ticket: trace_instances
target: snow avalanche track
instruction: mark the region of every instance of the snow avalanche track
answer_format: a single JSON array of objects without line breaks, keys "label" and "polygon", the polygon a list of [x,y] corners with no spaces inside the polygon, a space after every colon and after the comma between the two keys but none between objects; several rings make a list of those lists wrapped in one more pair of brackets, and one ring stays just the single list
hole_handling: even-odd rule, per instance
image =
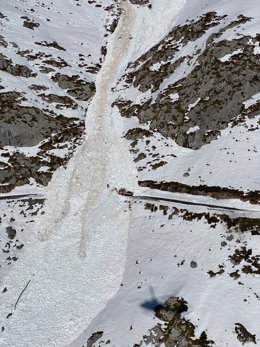
[{"label": "snow avalanche track", "polygon": [[[7,287],[5,301],[0,303],[1,324],[5,329],[0,342],[0,346],[63,346],[73,340],[92,320],[116,292],[119,287],[124,272],[129,218],[128,207],[107,189],[107,183],[111,186],[126,185],[131,188],[136,188],[136,173],[127,147],[122,144],[122,139],[116,134],[121,132],[122,124],[116,110],[111,109],[112,96],[111,89],[127,63],[125,57],[134,20],[134,11],[128,1],[121,5],[122,11],[119,23],[109,42],[107,55],[96,81],[96,93],[89,107],[86,118],[86,139],[66,168],[61,169],[56,172],[46,192],[47,199],[45,209],[45,214],[36,221],[38,236],[2,282],[1,288]],[[18,304],[16,302],[22,292]],[[5,318],[12,313],[8,320]]]}]

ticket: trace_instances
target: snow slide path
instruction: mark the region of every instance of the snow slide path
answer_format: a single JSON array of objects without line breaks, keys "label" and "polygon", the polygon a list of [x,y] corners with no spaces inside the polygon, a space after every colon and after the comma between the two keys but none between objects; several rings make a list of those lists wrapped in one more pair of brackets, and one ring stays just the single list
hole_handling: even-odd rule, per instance
[{"label": "snow slide path", "polygon": [[0,294],[6,286],[7,290],[1,295],[0,306],[0,319],[3,330],[0,336],[0,347],[13,346],[17,347],[58,346],[65,346],[75,339],[103,308],[120,287],[125,265],[129,217],[130,213],[125,203],[107,189],[107,182],[113,186],[125,185],[132,189],[136,187],[136,172],[129,152],[122,139],[117,134],[122,130],[122,122],[116,109],[110,109],[113,98],[111,89],[126,66],[127,62],[126,56],[130,35],[134,21],[134,10],[127,0],[118,5],[123,9],[117,28],[110,38],[105,61],[97,77],[95,95],[88,110],[86,120],[86,140],[65,168],[57,170],[45,192],[46,198],[45,215],[38,216],[34,225],[37,232],[32,243],[28,244],[22,256],[10,270],[7,276],[1,281]]},{"label": "snow slide path", "polygon": [[[122,12],[121,17],[106,59],[96,81],[96,93],[88,109],[86,116],[86,139],[77,155],[77,163],[70,178],[65,199],[65,204],[61,213],[62,217],[67,216],[73,203],[81,197],[83,207],[81,211],[81,238],[79,248],[79,257],[86,257],[87,234],[87,225],[85,217],[92,210],[98,206],[103,199],[106,186],[110,179],[108,171],[108,155],[112,142],[111,126],[108,122],[110,118],[111,108],[111,101],[109,97],[112,88],[116,82],[117,71],[121,61],[128,47],[131,29],[133,22],[133,11],[128,1],[118,2]],[[58,228],[62,220],[54,222],[53,228],[45,232],[43,238],[48,239],[54,230]]]}]

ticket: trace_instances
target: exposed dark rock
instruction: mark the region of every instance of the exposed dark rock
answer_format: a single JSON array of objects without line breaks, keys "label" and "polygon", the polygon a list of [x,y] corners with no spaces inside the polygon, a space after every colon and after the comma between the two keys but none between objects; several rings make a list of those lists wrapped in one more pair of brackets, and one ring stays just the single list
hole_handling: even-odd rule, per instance
[{"label": "exposed dark rock", "polygon": [[125,133],[125,138],[129,140],[133,140],[135,141],[139,139],[144,137],[148,137],[152,135],[152,132],[148,130],[140,128],[133,128],[129,130],[128,130],[126,134]]},{"label": "exposed dark rock", "polygon": [[57,83],[61,89],[66,89],[68,94],[74,97],[79,100],[83,100],[86,101],[92,98],[95,93],[95,84],[92,82],[88,82],[82,79],[77,75],[69,76],[58,73],[56,75],[52,77],[53,81]]},{"label": "exposed dark rock", "polygon": [[[253,53],[254,45],[259,43],[259,36],[254,37],[244,36],[231,40],[214,41],[225,31],[251,20],[251,18],[240,16],[232,22],[210,35],[203,51],[198,50],[191,56],[176,58],[176,53],[191,41],[195,41],[206,33],[211,28],[220,24],[227,16],[219,16],[214,12],[209,12],[196,20],[188,21],[185,25],[176,27],[160,42],[135,62],[129,65],[128,72],[125,76],[124,81],[127,85],[132,85],[143,93],[150,89],[152,93],[159,90],[163,81],[174,75],[177,68],[183,64],[192,65],[191,72],[159,92],[155,100],[150,99],[138,105],[126,100],[120,100],[116,103],[124,117],[137,116],[142,124],[149,122],[151,130],[160,131],[164,136],[173,138],[181,146],[197,149],[217,138],[221,130],[225,129],[230,122],[241,116],[237,122],[243,122],[246,116],[252,116],[259,114],[259,104],[255,110],[245,110],[243,102],[258,92],[260,80],[259,76],[260,64],[258,55]],[[234,50],[240,52],[223,61],[221,59],[224,55],[233,54]],[[177,100],[172,100],[171,95],[178,95]],[[158,69],[153,69],[154,64],[158,64]],[[196,131],[188,131],[196,126]],[[194,65],[194,57],[196,57],[196,65]]]},{"label": "exposed dark rock", "polygon": [[11,59],[9,59],[1,53],[0,54],[0,70],[7,72],[15,76],[23,77],[27,78],[32,77],[34,77],[38,75],[35,73],[30,69],[26,66],[22,65],[14,64]]},{"label": "exposed dark rock", "polygon": [[[192,212],[185,209],[176,208],[176,207],[169,209],[169,206],[159,205],[159,206],[153,203],[146,203],[143,208],[150,210],[151,212],[155,212],[162,209],[164,215],[168,214],[168,219],[171,220],[175,216],[180,217],[187,221],[200,220],[204,220],[213,227],[218,223],[225,223],[227,229],[234,232],[238,233],[242,233],[249,232],[253,235],[260,235],[260,219],[256,218],[250,218],[242,217],[232,218],[226,214],[215,214],[213,215],[209,213],[204,212],[200,213]],[[230,242],[233,238],[232,234],[227,238]]]},{"label": "exposed dark rock", "polygon": [[94,333],[93,333],[89,338],[87,342],[87,347],[93,347],[96,342],[103,336],[103,331],[98,331]]},{"label": "exposed dark rock", "polygon": [[197,262],[195,261],[191,261],[190,265],[192,269],[193,268],[197,268]]},{"label": "exposed dark rock", "polygon": [[59,45],[56,41],[50,42],[44,41],[40,41],[42,42],[35,42],[35,44],[42,46],[54,48],[58,50],[65,51],[66,51],[66,49]]},{"label": "exposed dark rock", "polygon": [[33,84],[28,87],[32,90],[39,91],[45,90],[44,91],[48,89],[46,86],[42,85],[39,85]]},{"label": "exposed dark rock", "polygon": [[156,316],[161,320],[168,322],[172,320],[175,316],[179,316],[182,313],[188,310],[187,302],[184,299],[176,297],[171,297],[166,300],[164,304],[156,307]]},{"label": "exposed dark rock", "polygon": [[0,145],[3,146],[9,145],[14,146],[32,146],[36,145],[50,135],[60,132],[63,128],[69,125],[70,121],[64,117],[50,117],[41,110],[35,107],[21,106],[20,102],[22,95],[16,92],[0,93],[1,116],[0,139]]},{"label": "exposed dark rock", "polygon": [[131,3],[137,5],[148,5],[150,2],[150,0],[130,0]]},{"label": "exposed dark rock", "polygon": [[4,47],[5,49],[8,45],[8,43],[7,42],[1,34],[0,36],[0,46]]},{"label": "exposed dark rock", "polygon": [[220,275],[224,273],[225,271],[225,270],[221,268],[220,270],[216,271],[209,270],[207,273],[208,273],[210,277],[215,277],[216,275]]},{"label": "exposed dark rock", "polygon": [[13,227],[9,226],[6,228],[6,232],[7,234],[9,239],[11,239],[11,240],[15,238],[16,234],[16,231]]},{"label": "exposed dark rock", "polygon": [[186,301],[182,298],[175,297],[171,297],[166,300],[164,304],[156,307],[155,313],[156,317],[163,321],[165,323],[163,325],[159,323],[153,328],[149,332],[147,335],[143,336],[143,339],[140,343],[140,345],[146,345],[158,347],[162,345],[162,344],[167,347],[179,346],[182,347],[205,347],[212,346],[215,342],[208,340],[206,333],[202,332],[200,338],[196,339],[195,336],[195,331],[196,327],[189,321],[185,319],[181,314],[189,309]]},{"label": "exposed dark rock", "polygon": [[212,197],[218,199],[239,199],[243,201],[248,201],[253,204],[258,204],[260,200],[260,191],[255,191],[245,192],[234,189],[228,188],[224,188],[216,186],[198,185],[200,186],[191,186],[177,182],[158,182],[150,180],[145,181],[139,181],[138,184],[143,187],[148,187],[152,189],[156,189],[165,191],[185,193],[193,195],[203,195]]},{"label": "exposed dark rock", "polygon": [[24,16],[20,18],[25,19],[23,23],[23,26],[29,29],[34,30],[34,28],[38,28],[40,25],[40,24],[35,22],[31,19],[26,16]]},{"label": "exposed dark rock", "polygon": [[67,96],[63,96],[52,94],[40,94],[39,96],[45,101],[46,101],[49,103],[55,103],[59,104],[59,107],[56,108],[64,108],[62,107],[70,108],[74,109],[78,107],[74,100]]},{"label": "exposed dark rock", "polygon": [[256,345],[256,335],[254,334],[252,334],[244,327],[245,326],[239,323],[236,323],[235,326],[235,331],[237,335],[237,339],[243,344],[248,343],[255,343]]},{"label": "exposed dark rock", "polygon": [[241,270],[244,274],[259,275],[260,275],[260,256],[258,255],[253,255],[252,253],[252,249],[248,249],[244,246],[240,248],[242,249],[236,249],[233,255],[229,256],[230,261],[234,266],[238,266],[243,260],[243,264],[246,263],[246,265],[243,265]]},{"label": "exposed dark rock", "polygon": [[41,61],[43,62],[43,63],[51,66],[57,68],[61,68],[70,66],[65,60],[59,57],[58,57],[55,59],[53,58]]},{"label": "exposed dark rock", "polygon": [[[30,183],[30,178],[34,178],[37,183],[45,186],[50,181],[53,172],[61,166],[64,166],[68,161],[81,138],[84,131],[84,123],[74,123],[73,119],[66,119],[60,131],[45,139],[45,141],[39,146],[39,150],[36,156],[27,156],[18,151],[11,154],[7,154],[8,160],[8,164],[5,168],[1,170],[0,183],[0,192],[3,193],[9,192],[15,187]],[[71,149],[66,156],[59,157],[59,154],[52,154],[50,150],[66,148]],[[43,166],[48,167],[47,171],[38,170]]]},{"label": "exposed dark rock", "polygon": [[3,19],[8,17],[6,16],[5,16],[1,11],[0,14],[0,19]]}]

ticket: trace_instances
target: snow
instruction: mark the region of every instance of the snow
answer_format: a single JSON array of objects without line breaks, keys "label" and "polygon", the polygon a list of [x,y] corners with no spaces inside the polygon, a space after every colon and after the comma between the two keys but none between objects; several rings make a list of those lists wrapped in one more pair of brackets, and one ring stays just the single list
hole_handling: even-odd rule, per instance
[{"label": "snow", "polygon": [[[249,15],[254,10],[259,14],[255,0],[250,10],[247,3],[230,1],[196,0],[191,3],[184,0],[152,0],[152,8],[130,5],[128,1],[120,4],[123,10],[118,27],[108,40],[107,54],[97,77],[85,76],[96,83],[96,93],[89,105],[83,104],[77,115],[87,106],[85,139],[65,168],[58,168],[47,188],[39,187],[31,180],[29,185],[13,189],[12,194],[36,194],[45,199],[44,214],[33,217],[29,215],[16,221],[27,231],[19,233],[19,240],[25,240],[26,247],[17,262],[3,272],[0,291],[7,287],[0,303],[0,319],[5,329],[0,338],[0,345],[4,347],[82,346],[93,332],[101,330],[105,341],[110,339],[113,346],[127,347],[139,342],[158,321],[154,316],[153,306],[149,311],[143,305],[151,302],[161,303],[171,295],[183,297],[188,303],[189,309],[184,316],[197,326],[196,336],[204,330],[217,346],[239,346],[234,330],[234,324],[240,322],[256,335],[259,343],[258,300],[256,294],[260,284],[259,277],[242,274],[241,285],[228,275],[235,270],[228,257],[240,246],[251,248],[254,254],[259,254],[260,248],[253,235],[239,233],[231,234],[224,223],[209,224],[205,217],[188,220],[183,217],[184,211],[218,216],[224,213],[232,218],[243,217],[259,218],[259,206],[236,200],[216,200],[210,197],[157,191],[138,187],[137,180],[175,181],[192,185],[208,184],[246,190],[260,190],[260,183],[256,175],[259,171],[259,116],[233,127],[223,130],[218,138],[196,151],[178,146],[174,140],[165,138],[155,131],[150,138],[150,155],[158,153],[167,163],[155,170],[146,168],[138,173],[128,148],[128,143],[122,136],[127,130],[136,127],[149,128],[149,124],[140,124],[135,116],[124,120],[116,107],[110,107],[116,97],[111,91],[129,64],[162,39],[173,26],[212,9],[224,14],[227,10],[234,18],[242,12]],[[80,6],[76,11],[72,1],[68,1],[64,11],[64,1],[59,0],[54,3],[46,0],[52,11],[35,6],[42,24],[49,16],[53,25],[48,33],[50,40],[56,39],[69,51],[60,55],[72,62],[78,53],[91,52],[88,63],[99,62],[105,16],[97,7],[90,6],[83,14]],[[186,205],[161,201],[155,204],[179,210],[172,220],[160,210],[152,212],[145,208],[146,202],[136,198],[132,202],[115,194],[114,187],[125,187],[139,195],[188,201]],[[4,0],[3,12],[11,18],[9,40],[15,39],[17,28],[14,22],[20,20],[20,11],[14,11],[13,3]],[[28,97],[34,98],[28,87],[30,82],[3,75],[4,83],[9,89],[25,90]],[[6,227],[13,214],[20,212],[14,202],[9,206],[1,199],[0,208],[7,211],[2,228]],[[138,103],[150,97],[150,92],[140,94],[133,86],[129,91],[121,90],[120,96],[128,95]],[[22,47],[33,47],[33,33],[29,40],[24,32],[18,35]],[[225,273],[210,279],[208,271],[217,271],[220,264],[225,264]],[[71,33],[57,29],[60,23],[68,20],[73,26]],[[259,93],[243,103],[246,109],[259,101]],[[189,72],[185,63],[175,72],[178,79]],[[228,212],[218,207],[205,207],[206,203],[241,209]],[[21,149],[27,155],[36,155],[38,146]],[[195,44],[204,47],[206,36],[220,28],[216,27]],[[52,91],[55,87],[48,76],[39,82],[46,83]],[[145,151],[145,139],[138,142],[140,152]],[[66,150],[53,149],[51,153],[66,155]],[[170,77],[160,88],[165,88],[174,81]],[[187,55],[194,47],[189,46],[185,52],[180,49],[180,54]],[[189,111],[199,103],[199,98],[189,105]],[[38,38],[46,39],[44,30],[40,29]],[[170,95],[173,102],[178,100],[179,94]],[[199,126],[188,129],[187,133],[198,131]],[[197,261],[197,268],[190,268],[191,261]],[[66,73],[79,71],[73,65]],[[47,165],[38,169],[43,172],[49,171]],[[150,158],[139,161],[145,167]],[[247,32],[256,27],[245,24]],[[29,285],[16,304],[18,298],[27,284]],[[27,3],[19,2],[24,12]],[[54,22],[60,11],[62,18]],[[220,59],[229,59],[235,52]],[[160,67],[159,63],[151,68],[156,70]],[[235,34],[231,29],[228,38]],[[228,241],[226,246],[222,246],[223,240]],[[83,40],[82,51],[78,49]],[[9,153],[15,149],[7,147]],[[111,2],[102,0],[103,5]],[[64,112],[68,117],[71,110]],[[24,59],[17,58],[21,64]],[[201,204],[196,206],[188,202]]]},{"label": "snow", "polygon": [[222,62],[226,62],[230,60],[230,58],[243,52],[243,49],[239,49],[235,51],[220,58],[219,60]]},{"label": "snow", "polygon": [[179,11],[183,8],[186,3],[186,0],[174,0],[174,2],[171,0],[153,0],[152,7],[151,9],[145,6],[138,6],[134,8],[135,14],[135,26],[130,34],[132,38],[128,48],[128,53],[126,57],[126,61],[134,61],[138,58],[148,50],[167,34],[174,24],[174,19]]},{"label": "snow", "polygon": [[[215,341],[216,346],[222,346],[226,344],[233,346],[238,346],[236,337],[233,333],[235,323],[239,321],[255,333],[259,335],[258,314],[258,301],[250,288],[256,288],[260,285],[259,278],[242,278],[244,285],[234,285],[234,280],[227,274],[233,269],[226,261],[230,249],[234,250],[237,246],[236,239],[230,242],[228,247],[221,247],[220,243],[225,239],[225,227],[218,223],[213,233],[204,219],[193,221],[183,221],[180,216],[176,216],[169,222],[168,217],[163,215],[162,211],[151,213],[144,209],[143,202],[132,204],[132,209],[128,242],[126,267],[121,287],[114,298],[110,300],[106,307],[70,346],[74,347],[81,346],[94,331],[105,331],[102,340],[106,341],[110,339],[113,346],[127,347],[139,342],[143,335],[147,334],[149,329],[156,325],[158,320],[154,318],[153,306],[173,295],[185,298],[188,302],[189,310],[184,316],[200,328],[195,334],[199,336],[202,331],[206,330],[209,338]],[[224,263],[228,265],[223,275],[210,278],[206,271],[218,269],[218,265]],[[248,247],[252,247],[255,253],[260,247],[250,239]],[[198,267],[191,270],[190,261],[197,261]],[[142,306],[146,303],[151,306],[150,310]],[[185,259],[184,266],[178,265]],[[223,339],[223,331],[226,331]],[[162,204],[167,206],[167,202]]]},{"label": "snow", "polygon": [[195,102],[189,105],[188,106],[188,112],[189,112],[200,102],[201,98],[198,98]]},{"label": "snow", "polygon": [[257,46],[254,47],[254,53],[255,55],[259,55],[260,53],[260,47],[258,42]]},{"label": "snow", "polygon": [[173,102],[177,101],[179,98],[179,94],[177,93],[172,93],[174,94],[170,94],[170,97]]},{"label": "snow", "polygon": [[[11,309],[13,315],[5,326],[5,333],[1,340],[1,346],[50,346],[63,345],[75,337],[95,316],[104,306],[119,287],[124,268],[129,218],[129,210],[126,203],[120,200],[106,185],[110,183],[112,188],[116,185],[133,182],[132,187],[136,184],[135,171],[127,147],[122,146],[122,139],[115,137],[111,123],[116,122],[117,114],[110,115],[111,110],[110,106],[111,102],[109,92],[114,83],[118,67],[124,68],[123,54],[128,43],[129,31],[133,24],[133,13],[129,4],[129,10],[121,17],[119,25],[110,39],[107,56],[96,82],[97,92],[91,103],[86,116],[87,128],[86,140],[69,163],[67,169],[61,168],[55,174],[46,192],[45,215],[37,219],[36,228],[39,239],[27,251],[19,263],[9,271],[2,285],[8,287],[4,302],[0,302],[2,320]],[[14,302],[30,278],[31,282],[15,310]],[[119,34],[123,38],[118,41]]]},{"label": "snow", "polygon": [[245,107],[245,109],[247,109],[251,106],[258,102],[259,100],[260,102],[260,92],[254,95],[248,100],[247,100],[244,102],[243,103]]},{"label": "snow", "polygon": [[189,134],[197,131],[201,128],[198,126],[196,126],[191,128],[185,133],[188,134]]},{"label": "snow", "polygon": [[[172,144],[172,142],[159,136],[156,146],[156,152],[160,153],[160,157],[167,154],[174,154],[178,157],[166,157],[167,164],[154,170],[152,170],[148,167],[139,173],[139,180],[169,181],[168,182],[174,181],[186,184],[195,185],[207,184],[209,186],[213,186],[228,187],[244,191],[251,190],[260,190],[260,182],[254,174],[260,170],[260,154],[258,150],[259,136],[259,131],[258,127],[260,116],[251,119],[247,119],[245,125],[243,123],[235,127],[229,127],[222,131],[220,136],[217,139],[197,150],[191,150],[187,149],[179,150],[179,146]],[[142,153],[145,144],[141,143],[137,146]],[[143,167],[149,159],[142,161]],[[189,176],[182,176],[189,170]],[[168,147],[163,145],[168,142]],[[240,164],[238,173],[238,161]],[[253,132],[249,129],[255,129]]]}]

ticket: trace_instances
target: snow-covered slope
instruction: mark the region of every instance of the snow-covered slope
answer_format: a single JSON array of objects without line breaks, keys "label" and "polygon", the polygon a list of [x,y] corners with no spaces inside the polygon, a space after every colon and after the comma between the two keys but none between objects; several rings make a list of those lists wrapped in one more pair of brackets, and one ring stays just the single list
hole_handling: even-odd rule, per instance
[{"label": "snow-covered slope", "polygon": [[[89,346],[102,346],[108,343],[114,346],[178,346],[225,346],[239,346],[244,343],[260,344],[260,334],[257,317],[259,310],[259,206],[259,181],[257,173],[260,167],[259,152],[259,31],[260,15],[257,1],[250,4],[234,1],[198,1],[190,2],[151,1],[152,8],[142,7],[136,8],[137,25],[128,52],[129,61],[128,68],[118,83],[114,107],[118,106],[124,119],[124,132],[138,170],[138,179],[141,186],[157,189],[156,194],[144,188],[138,190],[141,195],[164,196],[158,189],[181,194],[186,202],[193,196],[193,202],[203,195],[209,204],[209,196],[219,199],[232,199],[231,205],[239,207],[240,199],[255,204],[256,215],[222,211],[210,208],[178,205],[161,201],[135,201],[132,206],[129,232],[126,267],[120,290],[107,306],[74,342],[72,346],[83,345],[88,340]],[[166,299],[174,296],[176,301],[170,304]],[[165,302],[164,313],[157,307]],[[187,303],[184,309],[180,304],[183,299]]]},{"label": "snow-covered slope", "polygon": [[[120,347],[159,346],[223,346],[260,345],[259,312],[260,265],[259,148],[260,97],[259,68],[260,9],[257,0],[248,3],[241,0],[90,0],[42,1],[32,5],[31,1],[5,0],[1,2],[0,70],[1,126],[0,130],[1,246],[0,319],[1,323],[0,346],[69,346],[73,347],[112,346]],[[135,192],[133,197],[117,196],[114,187],[125,187]],[[30,193],[35,196],[17,196]]]},{"label": "snow-covered slope", "polygon": [[0,192],[7,192],[15,187],[30,183],[30,178],[36,181],[37,185],[46,185],[52,176],[52,172],[65,163],[80,140],[84,131],[84,120],[89,101],[95,93],[95,83],[96,74],[99,70],[105,53],[106,37],[113,28],[112,24],[117,11],[110,0],[104,0],[101,5],[95,1],[46,1],[33,4],[29,1],[8,1],[2,0],[1,5],[0,80],[1,91],[0,96],[1,104],[0,157],[2,173],[0,181]]}]

